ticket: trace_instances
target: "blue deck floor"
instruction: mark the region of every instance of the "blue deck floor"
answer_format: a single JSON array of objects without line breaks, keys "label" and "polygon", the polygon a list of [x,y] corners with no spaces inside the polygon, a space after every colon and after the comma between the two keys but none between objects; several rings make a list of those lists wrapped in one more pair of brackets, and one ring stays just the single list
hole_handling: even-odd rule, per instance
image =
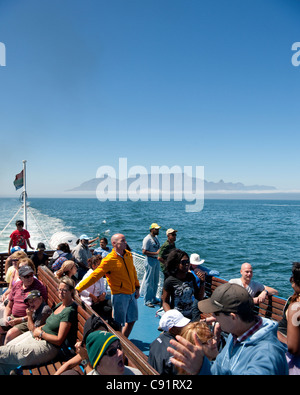
[{"label": "blue deck floor", "polygon": [[161,332],[158,329],[160,318],[159,316],[156,316],[156,313],[161,306],[157,305],[153,308],[148,307],[144,305],[144,298],[140,297],[138,300],[139,318],[135,324],[131,333],[129,339],[133,343],[143,352],[148,356],[149,354],[149,347],[152,342],[158,337]]}]

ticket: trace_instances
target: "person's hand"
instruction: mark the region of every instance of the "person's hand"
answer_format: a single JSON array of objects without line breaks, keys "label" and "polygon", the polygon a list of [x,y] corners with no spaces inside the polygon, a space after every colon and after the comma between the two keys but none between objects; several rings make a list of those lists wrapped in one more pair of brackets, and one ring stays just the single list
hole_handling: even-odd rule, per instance
[{"label": "person's hand", "polygon": [[195,333],[194,336],[195,345],[180,336],[176,336],[176,340],[170,340],[170,345],[173,347],[168,347],[167,350],[169,352],[173,355],[170,360],[175,367],[184,369],[188,373],[192,375],[198,374],[202,367],[204,354],[200,339],[198,337]]}]

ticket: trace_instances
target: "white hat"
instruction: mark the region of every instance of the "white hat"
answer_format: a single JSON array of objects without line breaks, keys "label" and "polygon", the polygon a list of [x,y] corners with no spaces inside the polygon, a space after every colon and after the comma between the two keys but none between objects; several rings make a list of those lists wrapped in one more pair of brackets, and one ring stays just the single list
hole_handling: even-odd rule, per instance
[{"label": "white hat", "polygon": [[190,321],[191,320],[187,318],[182,315],[179,311],[175,309],[171,309],[164,313],[161,319],[160,318],[159,326],[165,331],[167,331],[173,327],[183,327],[187,325]]},{"label": "white hat", "polygon": [[79,238],[81,240],[89,240],[89,238],[86,234],[82,234]]},{"label": "white hat", "polygon": [[166,231],[166,235],[170,234],[171,233],[177,232],[177,230],[172,229],[174,228],[170,228]]},{"label": "white hat", "polygon": [[196,265],[200,265],[204,263],[205,261],[204,259],[200,260],[200,256],[198,254],[194,253],[190,255],[190,264]]}]

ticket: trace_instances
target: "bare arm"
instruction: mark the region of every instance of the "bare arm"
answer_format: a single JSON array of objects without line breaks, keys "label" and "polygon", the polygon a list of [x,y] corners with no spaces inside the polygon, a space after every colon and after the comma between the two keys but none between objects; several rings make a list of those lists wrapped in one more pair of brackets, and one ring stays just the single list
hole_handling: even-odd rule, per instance
[{"label": "bare arm", "polygon": [[61,346],[68,334],[71,327],[71,322],[61,322],[59,328],[58,335],[53,335],[46,333],[42,331],[43,326],[36,328],[33,332],[33,336],[38,339],[42,339],[47,341],[48,342],[57,346]]}]

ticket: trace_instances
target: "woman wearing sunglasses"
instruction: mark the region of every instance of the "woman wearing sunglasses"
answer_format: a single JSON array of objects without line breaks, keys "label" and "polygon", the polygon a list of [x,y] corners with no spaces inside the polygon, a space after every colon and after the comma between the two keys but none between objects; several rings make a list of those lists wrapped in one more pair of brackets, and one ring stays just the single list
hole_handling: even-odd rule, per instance
[{"label": "woman wearing sunglasses", "polygon": [[169,254],[166,263],[166,269],[165,273],[168,276],[164,282],[162,298],[162,306],[165,311],[172,309],[178,309],[186,318],[190,318],[192,321],[199,320],[199,311],[197,307],[197,302],[203,298],[204,290],[202,286],[198,287],[194,275],[189,271],[190,265],[189,257],[187,253],[179,249],[173,249]]},{"label": "woman wearing sunglasses", "polygon": [[143,375],[138,369],[127,366],[124,365],[124,357],[120,340],[116,336],[109,332],[103,331],[96,331],[89,334],[86,340],[86,346],[88,357],[93,369],[88,375]]}]

